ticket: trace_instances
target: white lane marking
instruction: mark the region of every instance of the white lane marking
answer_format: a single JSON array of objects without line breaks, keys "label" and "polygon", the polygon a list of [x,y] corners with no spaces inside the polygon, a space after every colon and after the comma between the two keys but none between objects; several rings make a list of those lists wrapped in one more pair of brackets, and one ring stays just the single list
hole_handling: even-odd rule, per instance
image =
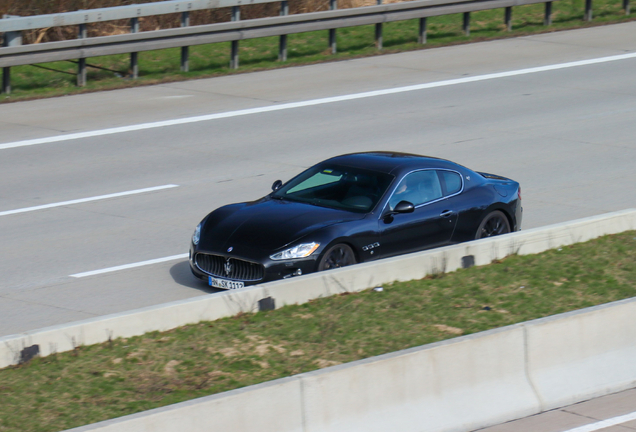
[{"label": "white lane marking", "polygon": [[140,262],[107,268],[93,271],[91,271],[70,275],[70,277],[79,278],[112,272],[155,264],[170,261],[181,259],[188,258],[189,254],[185,253],[187,254],[182,254]]},{"label": "white lane marking", "polygon": [[174,96],[166,96],[154,98],[152,99],[156,100],[167,100],[180,99],[193,97],[193,95],[176,95]]},{"label": "white lane marking", "polygon": [[346,95],[254,108],[213,114],[155,122],[70,134],[0,144],[0,150],[5,149],[80,139],[164,127],[255,114],[306,107],[352,100],[427,89],[489,80],[563,69],[635,58],[636,53],[624,54],[599,58],[510,71],[428,83]]},{"label": "white lane marking", "polygon": [[636,412],[632,412],[632,413],[612,418],[594,423],[565,431],[563,432],[591,432],[606,428],[620,424],[625,423],[629,421],[636,420]]},{"label": "white lane marking", "polygon": [[179,185],[169,184],[166,185],[135,190],[116,193],[86,198],[67,201],[31,207],[5,211],[0,212],[0,216],[3,216],[40,210],[45,209],[83,203],[119,197],[161,190],[178,187]]}]

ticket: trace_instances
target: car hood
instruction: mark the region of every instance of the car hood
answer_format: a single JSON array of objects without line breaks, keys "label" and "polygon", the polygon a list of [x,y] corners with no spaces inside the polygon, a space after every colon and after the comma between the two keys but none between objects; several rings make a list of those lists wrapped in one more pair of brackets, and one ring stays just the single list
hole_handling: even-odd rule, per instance
[{"label": "car hood", "polygon": [[203,222],[200,245],[201,249],[225,253],[231,246],[239,254],[241,249],[260,250],[270,254],[321,228],[343,222],[361,219],[366,215],[283,200],[278,200],[267,197],[255,202],[236,204],[222,207],[209,214]]}]

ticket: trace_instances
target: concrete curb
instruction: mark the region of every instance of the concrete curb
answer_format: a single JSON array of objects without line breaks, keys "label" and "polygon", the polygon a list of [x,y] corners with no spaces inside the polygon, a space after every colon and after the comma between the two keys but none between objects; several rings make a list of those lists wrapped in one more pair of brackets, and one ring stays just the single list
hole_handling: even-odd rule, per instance
[{"label": "concrete curb", "polygon": [[116,314],[69,323],[0,338],[0,368],[19,363],[22,351],[27,347],[38,346],[40,357],[60,352],[70,351],[79,346],[101,343],[118,338],[136,336],[153,331],[164,331],[203,321],[210,321],[244,312],[256,312],[258,301],[264,297],[263,288],[256,286],[240,291],[227,291],[218,295],[193,298]]},{"label": "concrete curb", "polygon": [[431,274],[454,271],[463,267],[463,257],[474,257],[474,265],[484,265],[513,254],[523,255],[540,253],[547,250],[590,240],[602,236],[636,229],[636,209],[630,209],[518,232],[503,236],[479,240],[357,265],[327,272],[310,274],[302,278],[285,280],[263,285],[265,295],[275,298],[277,307],[281,307],[287,304],[300,304],[315,298],[333,295],[344,292],[355,292],[395,281],[405,281],[422,278]]},{"label": "concrete curb", "polygon": [[36,346],[41,356],[72,350],[78,346],[101,343],[115,338],[136,336],[152,331],[164,331],[188,324],[235,315],[240,312],[256,311],[259,300],[268,297],[275,299],[276,308],[289,304],[300,304],[316,298],[328,296],[343,292],[355,292],[395,281],[402,281],[422,278],[429,274],[453,271],[462,267],[462,258],[472,256],[476,265],[484,265],[514,253],[531,254],[562,246],[585,241],[604,235],[636,229],[636,208],[621,211],[519,232],[503,236],[475,241],[344,268],[256,286],[241,290],[194,298],[27,332],[0,338],[0,368],[19,363],[21,356],[27,348]]}]

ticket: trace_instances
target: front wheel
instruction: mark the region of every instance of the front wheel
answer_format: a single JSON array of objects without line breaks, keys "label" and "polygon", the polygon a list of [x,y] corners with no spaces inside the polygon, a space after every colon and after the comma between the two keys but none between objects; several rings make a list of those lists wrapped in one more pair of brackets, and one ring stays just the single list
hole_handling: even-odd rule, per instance
[{"label": "front wheel", "polygon": [[486,216],[482,221],[476,233],[475,239],[479,239],[510,233],[511,231],[509,222],[506,216],[500,211],[494,211]]},{"label": "front wheel", "polygon": [[328,249],[320,260],[318,267],[318,271],[328,270],[342,267],[354,264],[356,263],[355,255],[351,247],[345,244],[337,244]]}]

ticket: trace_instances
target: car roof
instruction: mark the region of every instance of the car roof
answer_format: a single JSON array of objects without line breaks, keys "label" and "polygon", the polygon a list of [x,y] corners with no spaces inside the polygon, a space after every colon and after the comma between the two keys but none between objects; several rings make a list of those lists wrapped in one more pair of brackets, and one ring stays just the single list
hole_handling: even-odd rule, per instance
[{"label": "car roof", "polygon": [[360,168],[397,175],[403,172],[407,172],[416,169],[437,168],[458,170],[467,169],[460,165],[444,159],[413,154],[393,152],[376,151],[372,152],[368,152],[347,154],[334,157],[323,162],[353,167]]}]

